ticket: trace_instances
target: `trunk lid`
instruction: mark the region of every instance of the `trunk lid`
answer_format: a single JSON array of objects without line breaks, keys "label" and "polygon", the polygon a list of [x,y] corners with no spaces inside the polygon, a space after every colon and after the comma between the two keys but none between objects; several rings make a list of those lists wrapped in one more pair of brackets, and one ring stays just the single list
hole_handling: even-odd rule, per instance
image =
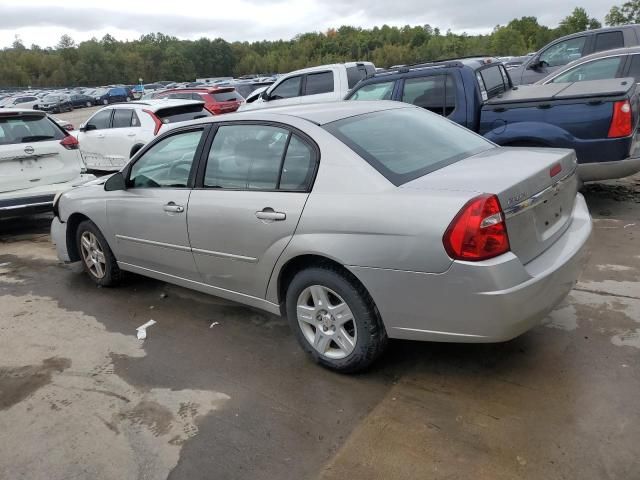
[{"label": "trunk lid", "polygon": [[[66,150],[59,142],[66,136],[51,120],[41,113],[7,112],[0,113],[0,192],[7,192],[40,186],[66,182],[76,178],[80,173],[82,165],[78,150]],[[42,140],[47,137],[53,137],[49,140]]]},{"label": "trunk lid", "polygon": [[512,147],[508,148],[495,148],[465,159],[404,184],[401,188],[467,191],[473,196],[483,193],[496,194],[505,214],[507,230],[512,251],[526,264],[549,248],[568,227],[577,192],[576,157],[573,151],[561,149],[525,148]]}]

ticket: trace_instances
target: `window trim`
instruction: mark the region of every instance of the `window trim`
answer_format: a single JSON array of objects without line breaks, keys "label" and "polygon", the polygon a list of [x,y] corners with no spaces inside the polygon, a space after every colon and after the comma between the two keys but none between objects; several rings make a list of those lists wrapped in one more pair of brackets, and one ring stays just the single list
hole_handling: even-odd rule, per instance
[{"label": "window trim", "polygon": [[197,172],[202,159],[203,147],[210,134],[211,128],[210,124],[202,124],[200,125],[191,125],[169,130],[152,141],[143,146],[122,170],[125,182],[126,190],[135,190],[136,187],[130,187],[130,176],[133,165],[139,161],[153,146],[167,138],[184,133],[201,130],[202,134],[194,155],[194,159],[190,171],[186,187],[173,187],[169,188],[157,187],[148,187],[151,188],[165,190],[178,190],[193,189]]},{"label": "window trim", "polygon": [[[307,134],[294,126],[280,122],[263,120],[238,120],[234,121],[221,121],[210,124],[211,129],[200,153],[200,159],[195,177],[194,190],[217,191],[254,192],[295,193],[302,193],[307,194],[312,191],[319,168],[321,156],[319,147],[315,141]],[[213,188],[204,186],[204,180],[209,153],[213,142],[220,126],[235,126],[237,125],[254,125],[275,127],[284,129],[289,132],[285,148],[280,161],[280,168],[277,186],[279,186],[281,178],[284,162],[292,134],[296,134],[305,143],[310,146],[313,153],[314,169],[307,189],[303,190],[265,189],[229,188]]]}]

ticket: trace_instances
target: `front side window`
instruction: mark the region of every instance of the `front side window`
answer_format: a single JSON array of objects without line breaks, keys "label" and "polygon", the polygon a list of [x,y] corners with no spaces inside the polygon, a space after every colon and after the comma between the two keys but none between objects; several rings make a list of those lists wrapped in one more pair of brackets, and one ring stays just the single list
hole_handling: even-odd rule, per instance
[{"label": "front side window", "polygon": [[297,77],[292,77],[285,80],[280,84],[269,94],[272,99],[280,99],[291,98],[296,97],[300,95],[300,86],[302,77],[296,76]]},{"label": "front side window", "polygon": [[596,39],[594,52],[602,51],[624,47],[624,40],[622,31],[614,31],[610,32],[606,32],[602,33],[596,35]]},{"label": "front side window", "polygon": [[391,100],[395,81],[390,81],[388,82],[383,82],[365,85],[355,91],[349,99],[352,100]]},{"label": "front side window", "polygon": [[133,165],[129,176],[128,187],[133,188],[186,188],[196,151],[202,136],[202,129],[173,135],[165,138],[154,145],[147,151]]},{"label": "front side window", "polygon": [[204,186],[211,188],[273,190],[277,188],[278,180],[281,164],[286,146],[289,132],[282,128],[263,125],[222,125],[218,130],[213,141],[209,155],[205,172]]},{"label": "front side window", "polygon": [[587,37],[585,36],[581,36],[557,43],[544,51],[540,56],[540,62],[544,62],[545,66],[552,67],[562,66],[583,56],[583,52]]},{"label": "front side window", "polygon": [[577,66],[558,76],[551,81],[554,83],[562,83],[583,81],[592,80],[598,80],[615,78],[618,70],[622,62],[625,58],[624,56],[618,56],[616,57],[604,58],[596,60]]},{"label": "front side window", "polygon": [[111,117],[112,109],[106,109],[98,112],[87,122],[87,126],[93,126],[95,130],[105,129],[110,128],[110,121]]},{"label": "front side window", "polygon": [[405,80],[404,89],[402,99],[403,102],[412,104],[441,115],[447,116],[452,113],[455,108],[455,86],[452,78],[448,75],[434,75],[425,77],[411,78]]},{"label": "front side window", "polygon": [[334,92],[334,76],[332,71],[326,72],[308,74],[306,78],[305,95],[311,95]]},{"label": "front side window", "polygon": [[395,185],[400,185],[473,155],[496,147],[492,143],[464,128],[435,115],[414,107],[408,107],[376,112],[343,119],[328,124],[323,127],[359,155]]}]

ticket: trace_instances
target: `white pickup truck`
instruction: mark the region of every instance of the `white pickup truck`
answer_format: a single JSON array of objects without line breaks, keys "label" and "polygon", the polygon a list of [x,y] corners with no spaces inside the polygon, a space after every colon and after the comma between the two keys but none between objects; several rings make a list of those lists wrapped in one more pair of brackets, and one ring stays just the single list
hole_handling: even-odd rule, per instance
[{"label": "white pickup truck", "polygon": [[298,70],[282,76],[272,85],[264,91],[260,97],[251,103],[245,104],[239,108],[242,110],[308,103],[329,102],[342,100],[349,91],[362,79],[371,76],[375,73],[375,66],[370,62],[350,62],[341,64],[330,64]]}]

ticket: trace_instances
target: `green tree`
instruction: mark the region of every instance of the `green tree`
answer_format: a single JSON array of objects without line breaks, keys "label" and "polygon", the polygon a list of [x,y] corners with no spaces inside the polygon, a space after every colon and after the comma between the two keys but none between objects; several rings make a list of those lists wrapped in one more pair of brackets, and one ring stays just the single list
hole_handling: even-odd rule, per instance
[{"label": "green tree", "polygon": [[590,18],[584,8],[576,7],[571,14],[562,20],[558,29],[563,35],[580,32],[586,30],[600,28],[602,25],[598,20],[592,17]]},{"label": "green tree", "polygon": [[626,2],[621,6],[613,6],[605,17],[605,23],[611,26],[627,24],[640,22],[640,0],[631,0]]}]

